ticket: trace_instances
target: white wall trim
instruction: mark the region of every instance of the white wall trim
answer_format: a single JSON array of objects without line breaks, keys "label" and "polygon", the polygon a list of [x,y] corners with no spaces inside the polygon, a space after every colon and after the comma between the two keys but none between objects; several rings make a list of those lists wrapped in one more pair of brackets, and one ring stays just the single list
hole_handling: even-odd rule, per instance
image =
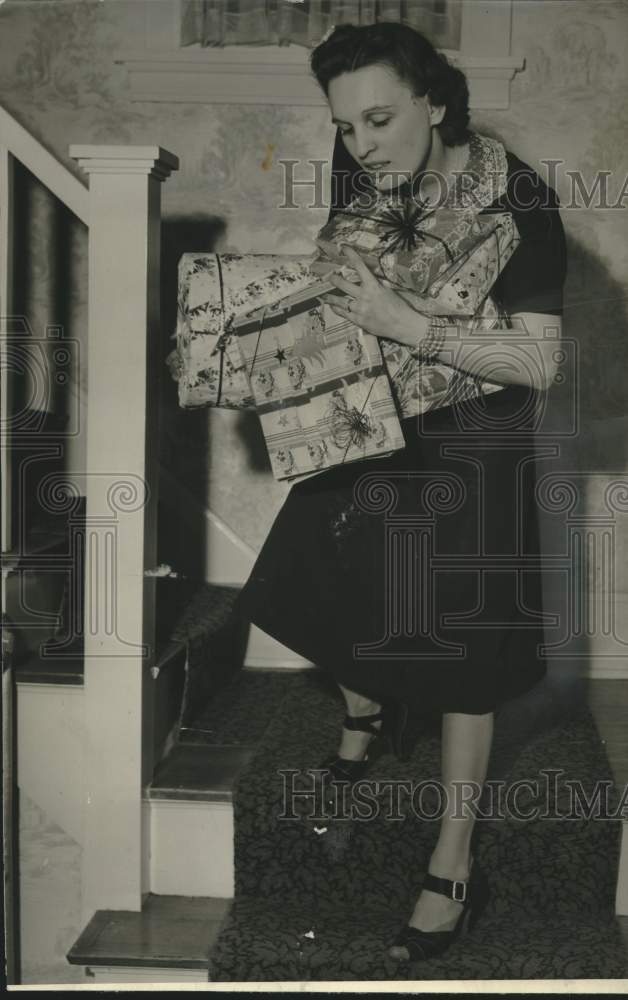
[{"label": "white wall trim", "polygon": [[[326,99],[310,73],[308,59],[310,50],[301,45],[204,47],[199,45],[181,46],[179,38],[180,8],[178,0],[152,0],[146,7],[144,48],[119,51],[114,60],[127,66],[131,101],[159,101],[195,103],[266,104],[297,106],[325,106]],[[466,73],[469,83],[471,109],[503,109],[509,107],[511,79],[524,65],[523,57],[510,55],[512,9],[511,0],[486,0],[482,3],[466,3],[462,9],[461,46],[459,51],[445,50],[445,54]]]},{"label": "white wall trim", "polygon": [[[305,60],[306,52],[299,53],[299,61],[285,57],[289,47],[259,47],[243,46],[224,50],[189,48],[156,54],[147,50],[122,50],[116,56],[116,62],[126,65],[129,75],[130,99],[136,102],[172,102],[222,104],[253,104],[324,107],[326,99],[309,73]],[[452,60],[466,73],[469,84],[471,109],[503,109],[509,107],[510,83],[517,71],[523,69],[523,59],[512,56],[475,57],[451,52]]]}]

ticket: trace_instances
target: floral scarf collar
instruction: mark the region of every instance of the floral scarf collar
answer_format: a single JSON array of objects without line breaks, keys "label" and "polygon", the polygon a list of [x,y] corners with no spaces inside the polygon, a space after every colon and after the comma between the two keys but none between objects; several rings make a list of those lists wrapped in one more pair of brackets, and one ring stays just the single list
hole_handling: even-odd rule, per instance
[{"label": "floral scarf collar", "polygon": [[[482,211],[505,194],[507,182],[507,161],[505,148],[501,142],[470,131],[468,141],[469,151],[466,163],[444,201],[437,207],[442,208]],[[379,194],[373,191],[376,203],[385,204],[392,200],[398,202],[412,196],[414,188],[414,181],[406,181],[393,191]]]}]

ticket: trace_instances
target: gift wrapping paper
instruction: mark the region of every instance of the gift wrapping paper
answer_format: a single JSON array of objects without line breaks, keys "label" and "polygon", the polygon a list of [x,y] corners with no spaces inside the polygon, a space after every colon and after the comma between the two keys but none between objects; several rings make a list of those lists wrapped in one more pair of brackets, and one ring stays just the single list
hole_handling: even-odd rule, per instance
[{"label": "gift wrapping paper", "polygon": [[[377,338],[342,319],[314,298],[274,313],[272,309],[278,290],[299,286],[300,292],[307,277],[304,259],[269,255],[187,255],[180,260],[177,348],[167,359],[172,375],[177,381],[181,407],[208,405],[257,409],[276,479],[295,479],[322,471],[326,467],[389,453],[405,445],[388,374]],[[236,309],[245,309],[263,302],[261,316],[234,330],[230,322]]]},{"label": "gift wrapping paper", "polygon": [[[439,361],[427,361],[420,358],[409,348],[401,343],[381,338],[380,343],[385,364],[393,387],[393,391],[401,418],[417,416],[428,411],[501,390],[506,387],[501,383],[495,383],[471,374]],[[485,300],[481,308],[473,318],[454,318],[455,325],[488,331],[500,325],[500,316],[496,305],[489,296]],[[455,346],[452,350],[452,360],[455,360]]]},{"label": "gift wrapping paper", "polygon": [[241,358],[232,324],[235,317],[258,307],[275,303],[291,291],[300,290],[313,281],[309,266],[312,256],[296,255],[186,253],[180,258],[178,270],[178,297],[176,347],[167,360],[171,373],[178,383],[179,403],[184,408],[208,405],[218,405],[229,408],[252,408],[254,403],[246,373],[240,370]]},{"label": "gift wrapping paper", "polygon": [[[415,249],[386,252],[383,248],[390,230],[369,217],[360,225],[361,216],[352,214],[335,216],[321,232],[316,240],[322,255],[310,265],[313,272],[324,275],[331,264],[348,264],[342,250],[342,244],[352,245],[375,275],[388,282],[389,286],[415,292],[417,296],[416,308],[427,314],[472,316],[478,310],[493,284],[519,243],[519,235],[511,213],[482,214],[441,209],[442,217],[437,227],[435,218],[426,219],[425,226],[431,223],[430,235],[439,239],[420,244]],[[423,232],[423,225],[417,230]]]},{"label": "gift wrapping paper", "polygon": [[277,479],[296,479],[336,465],[391,453],[405,445],[388,374],[384,364],[378,339],[336,315],[327,305],[310,305],[285,317],[272,316],[240,331],[238,342],[244,367],[250,382],[274,474]]}]

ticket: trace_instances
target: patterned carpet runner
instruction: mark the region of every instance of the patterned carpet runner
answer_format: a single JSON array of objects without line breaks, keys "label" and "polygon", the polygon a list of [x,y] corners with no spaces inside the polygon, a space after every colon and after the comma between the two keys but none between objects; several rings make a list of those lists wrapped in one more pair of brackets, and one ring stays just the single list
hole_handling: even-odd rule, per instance
[{"label": "patterned carpet runner", "polygon": [[[476,856],[491,881],[491,902],[472,933],[458,940],[442,958],[401,966],[387,957],[387,947],[411,913],[436,838],[438,822],[427,815],[438,812],[438,793],[430,782],[439,777],[439,726],[429,727],[405,765],[386,753],[373,763],[368,779],[394,783],[381,786],[370,818],[318,822],[303,815],[312,800],[296,799],[296,819],[284,818],[286,791],[293,781],[302,790],[309,779],[306,772],[336,748],[343,715],[342,704],[321,675],[314,671],[292,676],[281,703],[260,742],[258,752],[237,786],[234,802],[235,828],[236,899],[211,956],[209,976],[212,981],[283,981],[613,978],[627,975],[623,943],[613,914],[621,822],[612,816],[620,798],[610,783],[608,759],[590,714],[577,699],[561,698],[546,685],[539,685],[531,695],[508,704],[498,717],[488,780],[494,804],[493,815],[478,821]],[[591,798],[595,783],[604,780],[609,791],[607,817],[588,819],[579,806],[574,788]],[[425,783],[420,801],[415,791],[415,809],[400,782]],[[515,782],[520,782],[513,808],[506,808]],[[400,811],[394,810],[393,788],[399,795]],[[258,684],[254,690],[258,708],[262,695]]]}]

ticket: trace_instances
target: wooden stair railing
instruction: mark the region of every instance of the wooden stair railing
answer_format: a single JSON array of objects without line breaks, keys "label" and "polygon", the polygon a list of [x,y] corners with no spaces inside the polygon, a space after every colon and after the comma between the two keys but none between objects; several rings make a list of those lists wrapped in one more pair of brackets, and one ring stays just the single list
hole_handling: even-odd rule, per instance
[{"label": "wooden stair railing", "polygon": [[[88,226],[88,421],[85,471],[72,472],[72,486],[86,496],[84,635],[85,643],[84,696],[87,743],[84,756],[83,917],[86,923],[98,909],[140,910],[147,887],[147,831],[142,809],[142,790],[152,776],[154,761],[153,716],[154,580],[144,573],[156,565],[157,453],[159,368],[161,184],[179,166],[176,156],[157,146],[71,146],[69,152],[90,179],[87,188],[4,110],[0,109],[0,313],[2,341],[9,341],[12,309],[12,255],[15,221],[12,216],[12,186],[15,159],[21,162]],[[3,443],[10,445],[10,375],[3,364]],[[11,517],[3,521],[3,547],[11,547]],[[8,457],[2,473],[11,471]]]}]

